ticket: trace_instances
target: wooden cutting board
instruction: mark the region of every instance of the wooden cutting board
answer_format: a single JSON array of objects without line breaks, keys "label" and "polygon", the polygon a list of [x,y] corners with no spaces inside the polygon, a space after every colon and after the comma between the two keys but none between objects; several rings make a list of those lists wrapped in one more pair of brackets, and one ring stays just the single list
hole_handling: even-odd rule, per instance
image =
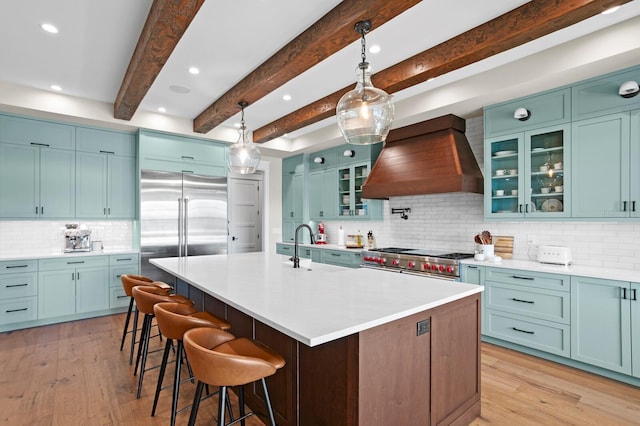
[{"label": "wooden cutting board", "polygon": [[514,236],[493,236],[492,239],[494,246],[494,251],[496,256],[500,256],[504,259],[511,259],[513,255],[513,248]]}]

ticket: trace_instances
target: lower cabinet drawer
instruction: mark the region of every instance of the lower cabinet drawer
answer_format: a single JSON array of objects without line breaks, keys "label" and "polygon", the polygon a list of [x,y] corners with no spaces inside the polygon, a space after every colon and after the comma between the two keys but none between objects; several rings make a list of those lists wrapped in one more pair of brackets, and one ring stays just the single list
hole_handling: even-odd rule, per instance
[{"label": "lower cabinet drawer", "polygon": [[540,289],[533,289],[530,291],[522,287],[518,287],[491,283],[485,286],[486,307],[489,309],[496,309],[539,319],[560,322],[566,324],[570,324],[570,294],[564,292]]},{"label": "lower cabinet drawer", "polygon": [[130,297],[126,295],[122,287],[118,288],[112,287],[114,288],[110,288],[110,298],[109,307],[111,308],[128,307],[130,301]]},{"label": "lower cabinet drawer", "polygon": [[15,299],[3,300],[0,301],[0,325],[8,324],[25,321],[36,320],[37,318],[37,297],[33,296],[34,297],[28,297]]},{"label": "lower cabinet drawer", "polygon": [[118,266],[109,268],[109,273],[110,277],[109,286],[112,287],[118,287],[122,288],[121,276],[125,274],[130,274],[139,275],[139,268],[137,264],[131,264],[133,265]]},{"label": "lower cabinet drawer", "polygon": [[521,316],[499,312],[487,308],[486,313],[486,335],[514,343],[551,353],[563,356],[570,356],[570,327],[567,325],[532,319],[523,320]]},{"label": "lower cabinet drawer", "polygon": [[294,253],[294,247],[293,245],[281,244],[277,244],[276,246],[276,250],[277,254],[289,255],[293,255]]},{"label": "lower cabinet drawer", "polygon": [[341,266],[351,267],[352,257],[350,253],[343,253],[338,251],[324,250],[322,254],[323,263]]},{"label": "lower cabinet drawer", "polygon": [[0,299],[8,299],[13,298],[34,296],[37,295],[37,273],[12,274],[8,274],[0,275]]}]

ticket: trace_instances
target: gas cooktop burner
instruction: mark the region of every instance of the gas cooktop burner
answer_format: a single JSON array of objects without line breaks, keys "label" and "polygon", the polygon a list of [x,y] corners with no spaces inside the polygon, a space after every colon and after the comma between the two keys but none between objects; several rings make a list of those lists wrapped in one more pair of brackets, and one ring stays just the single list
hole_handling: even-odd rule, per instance
[{"label": "gas cooktop burner", "polygon": [[413,249],[393,247],[384,248],[372,249],[368,251],[375,251],[373,252],[386,253],[401,254],[419,256],[425,256],[446,259],[460,260],[461,259],[470,258],[474,256],[472,253],[467,253],[455,252],[451,253],[443,251],[422,249]]}]

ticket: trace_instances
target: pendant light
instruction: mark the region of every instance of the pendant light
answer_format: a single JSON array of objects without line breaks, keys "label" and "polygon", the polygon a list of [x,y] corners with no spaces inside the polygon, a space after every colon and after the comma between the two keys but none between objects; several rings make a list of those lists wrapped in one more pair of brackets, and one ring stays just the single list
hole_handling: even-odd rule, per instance
[{"label": "pendant light", "polygon": [[251,174],[255,172],[260,161],[260,151],[249,138],[247,129],[245,125],[244,116],[244,109],[248,104],[245,102],[239,102],[238,104],[241,109],[241,125],[239,131],[239,137],[236,143],[229,147],[228,152],[228,168],[230,173]]},{"label": "pendant light", "polygon": [[343,135],[348,143],[358,145],[366,145],[384,142],[390,129],[394,114],[394,107],[390,95],[380,89],[375,88],[371,82],[371,69],[366,59],[366,50],[365,33],[372,29],[370,20],[356,22],[355,29],[361,36],[361,56],[362,60],[357,69],[357,84],[355,88],[342,96],[337,105],[336,112],[338,125]]}]

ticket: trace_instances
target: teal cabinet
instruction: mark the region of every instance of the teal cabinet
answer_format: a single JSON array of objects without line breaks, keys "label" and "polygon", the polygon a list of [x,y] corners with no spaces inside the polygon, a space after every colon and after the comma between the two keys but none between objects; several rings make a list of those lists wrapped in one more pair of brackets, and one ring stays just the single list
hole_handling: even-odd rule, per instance
[{"label": "teal cabinet", "polygon": [[0,218],[68,218],[74,216],[75,202],[74,186],[75,182],[75,152],[38,146],[0,143]]},{"label": "teal cabinet", "polygon": [[76,217],[85,218],[102,218],[119,219],[134,218],[136,210],[136,166],[134,157],[117,156],[110,154],[78,152],[76,162]]},{"label": "teal cabinet", "polygon": [[75,150],[75,128],[74,126],[44,121],[5,115],[0,115],[0,142],[7,143],[31,146],[38,146],[71,150]]},{"label": "teal cabinet", "polygon": [[538,218],[562,218],[571,216],[570,196],[572,191],[570,176],[572,164],[569,141],[571,132],[568,123],[520,133],[485,139],[485,217],[493,219]]},{"label": "teal cabinet", "polygon": [[[571,280],[571,299],[572,309],[571,332],[572,336],[571,353],[571,358],[580,361],[625,374],[632,374],[632,328],[638,323],[632,324],[631,319],[631,305],[637,312],[638,296],[638,291],[632,292],[631,285],[626,282],[573,276]],[[636,352],[640,351],[640,347],[635,347]],[[640,366],[636,366],[636,376]],[[637,290],[637,284],[632,289]]]},{"label": "teal cabinet", "polygon": [[485,298],[485,335],[551,353],[568,357],[571,353],[571,328],[570,277],[564,275],[532,272],[488,267],[485,272]]},{"label": "teal cabinet", "polygon": [[283,159],[282,192],[283,235],[283,241],[294,242],[294,235],[296,227],[303,222],[304,192],[304,159],[303,155],[296,156]]},{"label": "teal cabinet", "polygon": [[333,169],[316,171],[310,173],[309,184],[309,213],[310,219],[316,221],[336,219],[337,215],[337,190],[336,183],[338,180],[338,172],[334,167]]},{"label": "teal cabinet", "polygon": [[130,297],[125,294],[120,277],[124,274],[139,274],[139,255],[136,253],[124,253],[126,254],[113,255],[109,256],[109,308],[120,308],[128,306]]},{"label": "teal cabinet", "polygon": [[71,256],[60,258],[42,259],[38,260],[38,318],[43,319],[109,309],[109,285],[108,268],[109,260],[108,256],[95,256],[79,257]]},{"label": "teal cabinet", "polygon": [[368,162],[339,167],[338,170],[338,216],[341,220],[347,219],[382,219],[383,215],[382,210],[382,200],[369,200],[362,197],[362,188],[368,176],[372,164]]},{"label": "teal cabinet", "polygon": [[[479,285],[484,285],[485,281],[485,267],[482,266],[462,264],[460,270],[461,282]],[[486,298],[483,291],[481,295],[481,333],[485,335],[485,309],[486,311],[485,302]]]},{"label": "teal cabinet", "polygon": [[640,283],[631,283],[630,286],[631,293],[630,297],[631,309],[631,324],[632,360],[632,375],[635,377],[640,378],[640,326],[637,325],[640,324]]},{"label": "teal cabinet", "polygon": [[[484,113],[484,120],[485,138],[519,132],[530,131],[535,129],[569,123],[571,116],[571,93],[569,88],[561,88],[498,104],[485,108]],[[523,120],[513,117],[518,109],[527,110],[530,115],[528,119]]]},{"label": "teal cabinet", "polygon": [[628,98],[621,97],[618,92],[622,83],[629,81],[640,81],[640,66],[635,67],[601,76],[576,85],[572,86],[572,114],[573,120],[580,120],[605,115],[632,110],[640,107],[640,96]]},{"label": "teal cabinet", "polygon": [[[574,165],[572,178],[577,184],[572,197],[573,216],[584,218],[618,218],[637,217],[640,207],[640,138],[638,134],[638,110],[631,114],[626,112],[589,119],[573,123],[573,142],[572,161]],[[633,121],[635,137],[631,138],[631,125]]]},{"label": "teal cabinet", "polygon": [[139,159],[140,169],[198,174],[210,176],[227,176],[226,153],[226,144],[174,135],[142,130],[139,133]]},{"label": "teal cabinet", "polygon": [[24,261],[8,261],[0,262],[0,326],[37,319],[37,272],[36,260],[26,260]]},{"label": "teal cabinet", "polygon": [[[355,252],[351,252],[340,250],[336,250],[324,248],[316,248],[305,246],[301,246],[299,249],[299,257],[304,258],[310,258],[312,262],[329,264],[352,268],[359,268],[362,263],[362,256],[360,251]],[[276,253],[293,257],[295,249],[293,244],[281,243],[276,243]]]}]

